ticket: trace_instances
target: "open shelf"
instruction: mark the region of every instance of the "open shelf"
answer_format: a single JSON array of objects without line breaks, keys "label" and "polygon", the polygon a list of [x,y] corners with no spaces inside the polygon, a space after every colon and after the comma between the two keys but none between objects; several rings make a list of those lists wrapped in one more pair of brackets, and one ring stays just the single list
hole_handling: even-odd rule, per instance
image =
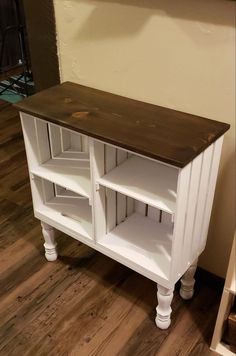
[{"label": "open shelf", "polygon": [[142,158],[134,155],[127,159],[121,164],[102,177],[98,179],[98,183],[106,187],[148,204],[159,209],[172,214],[175,213],[176,203],[176,197],[178,173],[177,169],[153,161],[149,159]]},{"label": "open shelf", "polygon": [[93,238],[92,217],[92,210],[88,199],[78,195],[70,191],[64,189],[38,177],[34,176],[32,184],[37,191],[40,198],[39,200],[35,202],[35,213],[36,217],[44,221],[48,221],[49,220],[55,224],[66,227],[66,228],[74,233],[74,237],[76,238],[76,234],[91,239]]},{"label": "open shelf", "polygon": [[82,169],[73,167],[63,166],[58,165],[52,160],[50,160],[45,163],[31,169],[31,173],[59,185],[84,196],[85,197],[90,197],[90,188],[91,190],[90,181],[90,171],[87,169]]},{"label": "open shelf", "polygon": [[135,212],[111,231],[98,241],[98,244],[113,252],[113,257],[119,261],[119,257],[122,256],[122,261],[126,260],[128,266],[138,271],[141,268],[147,272],[151,279],[157,275],[164,279],[168,279],[169,277],[171,258],[172,232],[170,226],[165,225],[151,219]]}]

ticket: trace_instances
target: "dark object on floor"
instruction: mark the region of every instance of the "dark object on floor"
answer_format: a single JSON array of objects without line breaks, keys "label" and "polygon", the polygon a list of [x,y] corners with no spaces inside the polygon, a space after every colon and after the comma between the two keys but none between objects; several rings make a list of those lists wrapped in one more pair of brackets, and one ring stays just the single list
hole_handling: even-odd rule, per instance
[{"label": "dark object on floor", "polygon": [[[14,23],[3,28],[1,28],[1,37],[2,39],[0,51],[0,72],[4,73],[5,71],[9,71],[9,69],[21,66],[21,74],[14,79],[10,80],[8,84],[4,86],[4,88],[0,90],[0,94],[2,94],[9,89],[14,90],[16,85],[18,85],[22,77],[24,81],[24,90],[23,95],[29,96],[27,83],[28,79],[32,80],[32,75],[30,70],[29,57],[27,49],[26,36],[26,31],[24,22],[23,11],[23,5],[21,0],[14,0],[12,6],[11,11],[14,11],[15,19]],[[4,61],[6,61],[6,56],[9,44],[10,41],[14,41],[14,45],[19,48],[18,61],[15,65],[8,66],[4,65]],[[2,10],[9,11],[9,7],[5,6]]]}]

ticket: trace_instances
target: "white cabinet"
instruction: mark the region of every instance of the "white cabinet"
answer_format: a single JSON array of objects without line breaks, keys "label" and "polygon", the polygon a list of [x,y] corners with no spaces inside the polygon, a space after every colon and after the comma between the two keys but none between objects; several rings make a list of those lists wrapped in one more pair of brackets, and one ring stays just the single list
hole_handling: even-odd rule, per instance
[{"label": "white cabinet", "polygon": [[[167,150],[166,157],[161,152],[159,160],[158,142],[163,138],[158,138],[156,152],[141,151],[142,145],[148,147],[149,137],[143,136],[144,142],[137,148],[133,142],[141,129],[133,127],[126,144],[121,144],[116,132],[111,130],[112,141],[104,130],[104,139],[101,139],[101,125],[114,118],[109,100],[105,111],[104,107],[100,110],[101,122],[95,121],[97,112],[92,101],[101,92],[93,90],[86,105],[82,99],[82,106],[91,105],[95,113],[90,122],[86,115],[90,113],[89,109],[80,114],[62,114],[70,120],[73,115],[79,120],[73,124],[65,125],[67,119],[58,119],[50,100],[50,114],[37,114],[42,94],[36,94],[35,99],[30,98],[17,106],[21,111],[21,117],[29,169],[35,217],[42,221],[46,255],[49,261],[56,259],[56,245],[52,227],[60,230],[131,268],[158,283],[158,301],[156,325],[164,330],[170,325],[171,303],[175,283],[181,278],[181,296],[186,299],[193,296],[194,276],[198,257],[205,247],[215,188],[223,138],[223,134],[229,127],[223,126],[215,139],[206,140],[204,134],[195,142],[199,147],[191,147],[192,159],[186,158],[186,163],[169,164],[176,155],[170,143],[165,139]],[[182,148],[181,143],[175,143],[180,155],[185,157],[185,151],[191,151],[185,142]],[[117,130],[127,136],[127,129],[118,125],[127,125],[118,120],[116,124]],[[121,98],[131,117],[126,97]],[[150,110],[149,103],[143,105],[148,114]],[[185,127],[182,132],[187,135],[190,129]],[[199,117],[190,125],[199,124]],[[79,87],[80,94],[87,90]],[[47,105],[47,97],[41,106]],[[202,119],[205,126],[211,124]],[[133,143],[133,149],[125,148]],[[31,104],[36,102],[37,111]],[[213,122],[215,131],[218,125]],[[129,105],[134,106],[133,100]],[[29,101],[30,111],[27,106]]]}]

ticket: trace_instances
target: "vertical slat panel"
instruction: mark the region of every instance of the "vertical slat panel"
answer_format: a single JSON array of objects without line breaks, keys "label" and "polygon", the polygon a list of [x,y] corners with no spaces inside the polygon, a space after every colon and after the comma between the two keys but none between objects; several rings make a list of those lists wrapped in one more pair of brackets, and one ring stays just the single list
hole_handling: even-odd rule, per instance
[{"label": "vertical slat panel", "polygon": [[172,215],[166,212],[162,211],[162,215],[161,222],[166,225],[173,226]]},{"label": "vertical slat panel", "polygon": [[76,151],[81,152],[82,150],[81,137],[80,135],[76,133],[70,132],[70,149]]},{"label": "vertical slat panel", "polygon": [[[117,224],[125,220],[126,216],[126,196],[122,194],[117,192],[116,195],[116,211],[117,215],[116,218]],[[121,164],[123,162],[127,159],[127,152],[123,150],[117,149],[117,165]]]},{"label": "vertical slat panel", "polygon": [[45,203],[52,199],[55,195],[54,186],[53,188],[53,183],[50,182],[46,180],[42,179],[41,182],[42,180],[42,186],[44,201]]},{"label": "vertical slat panel", "polygon": [[102,186],[98,187],[96,183],[97,179],[103,176],[105,172],[104,159],[104,144],[101,143],[91,138],[89,140],[90,159],[91,165],[90,164],[91,173],[92,195],[92,212],[94,231],[94,239],[97,240],[103,237],[106,233],[106,216],[105,195],[105,190]]},{"label": "vertical slat panel", "polygon": [[126,217],[126,196],[122,194],[118,193],[117,194],[117,198],[116,196],[117,202],[116,200],[117,206],[116,213],[116,219],[117,225],[124,221]]},{"label": "vertical slat panel", "polygon": [[62,150],[63,152],[69,150],[71,146],[70,138],[70,134],[69,131],[62,128],[61,129],[61,140]]},{"label": "vertical slat panel", "polygon": [[210,145],[203,153],[203,160],[201,170],[201,174],[198,194],[197,199],[197,206],[193,232],[193,237],[191,249],[191,256],[190,254],[191,261],[195,260],[199,254],[199,247],[201,236],[201,230],[203,222],[204,214],[204,209],[207,195],[209,178],[213,156],[213,145]]},{"label": "vertical slat panel", "polygon": [[208,231],[210,219],[212,208],[215,190],[220,159],[223,141],[223,136],[217,140],[214,144],[213,158],[212,163],[211,170],[208,187],[206,202],[204,211],[204,215],[201,234],[201,239],[199,248],[199,252],[201,253],[205,247]]},{"label": "vertical slat panel", "polygon": [[81,148],[82,152],[84,152],[88,153],[89,152],[88,137],[83,135],[81,135]]},{"label": "vertical slat panel", "polygon": [[127,159],[127,151],[119,149],[117,149],[117,165],[119,165]]},{"label": "vertical slat panel", "polygon": [[31,175],[30,183],[32,196],[33,203],[33,207],[34,211],[38,209],[44,202],[43,190],[42,185],[42,179],[36,176],[32,177]]},{"label": "vertical slat panel", "polygon": [[144,216],[146,215],[146,204],[139,201],[135,200],[135,212],[136,212]]},{"label": "vertical slat panel", "polygon": [[33,117],[29,115],[24,113],[20,113],[22,129],[23,133],[25,146],[26,148],[26,152],[29,169],[31,169],[39,164],[38,149],[36,137],[36,133],[34,119]]},{"label": "vertical slat panel", "polygon": [[132,215],[134,211],[134,199],[129,197],[126,197],[126,216],[128,217]]},{"label": "vertical slat panel", "polygon": [[[106,189],[106,207],[107,229],[107,233],[114,229],[116,225],[116,192],[111,190],[112,189]],[[105,145],[105,173],[109,173],[108,172],[116,167],[116,150],[113,146]]]},{"label": "vertical slat panel", "polygon": [[57,156],[62,152],[61,141],[61,132],[60,127],[55,125],[49,124],[49,131],[50,143],[52,158]]},{"label": "vertical slat panel", "polygon": [[187,218],[184,235],[183,243],[183,247],[182,272],[190,265],[192,261],[190,261],[193,235],[193,231],[196,214],[197,205],[199,188],[200,184],[200,179],[201,169],[203,158],[203,154],[200,154],[191,164],[191,170],[190,181],[187,210]]},{"label": "vertical slat panel", "polygon": [[48,125],[44,121],[37,119],[35,119],[36,138],[38,146],[39,159],[40,163],[43,163],[47,161],[51,158],[50,147],[49,138]]},{"label": "vertical slat panel", "polygon": [[179,171],[177,189],[177,193],[176,212],[174,225],[173,238],[172,250],[171,257],[171,272],[170,281],[173,282],[181,276],[182,256],[182,245],[185,227],[186,222],[186,218],[188,195],[189,190],[190,178],[191,164],[189,164]]},{"label": "vertical slat panel", "polygon": [[151,206],[148,206],[147,216],[151,219],[157,221],[159,221],[159,218],[160,210]]}]

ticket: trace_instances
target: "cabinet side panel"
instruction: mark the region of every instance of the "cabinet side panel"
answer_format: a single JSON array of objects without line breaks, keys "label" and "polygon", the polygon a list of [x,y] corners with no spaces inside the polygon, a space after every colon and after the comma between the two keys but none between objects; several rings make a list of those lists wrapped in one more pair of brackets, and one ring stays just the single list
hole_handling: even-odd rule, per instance
[{"label": "cabinet side panel", "polygon": [[204,216],[203,221],[201,234],[200,243],[199,253],[200,253],[204,250],[206,242],[208,231],[210,219],[212,208],[215,190],[218,172],[223,141],[223,136],[217,140],[214,144],[213,157],[211,168],[210,176],[209,179],[208,188],[205,206],[204,212]]},{"label": "cabinet side panel", "polygon": [[179,171],[177,188],[177,192],[176,213],[174,219],[174,223],[173,240],[171,258],[171,269],[170,282],[174,283],[180,278],[181,274],[181,270],[183,255],[183,243],[185,227],[186,223],[187,207],[190,181],[191,163]]},{"label": "cabinet side panel", "polygon": [[49,139],[48,125],[46,122],[39,119],[35,119],[36,138],[37,140],[38,147],[38,151],[40,163],[43,163],[47,161],[51,158],[50,146]]},{"label": "cabinet side panel", "polygon": [[35,126],[33,117],[29,115],[24,113],[20,113],[21,121],[22,128],[25,146],[28,164],[29,170],[33,168],[39,164],[38,150],[36,136]]},{"label": "cabinet side panel", "polygon": [[213,157],[213,145],[210,145],[203,153],[203,160],[201,168],[201,174],[198,194],[197,199],[197,204],[196,215],[194,223],[193,234],[191,248],[191,261],[195,260],[199,255],[199,247],[201,239],[201,233],[204,216],[204,209],[205,207],[207,194],[209,186],[209,180],[212,163]]},{"label": "cabinet side panel", "polygon": [[183,256],[182,263],[181,274],[185,272],[185,271],[192,263],[191,259],[191,255],[193,240],[193,234],[195,222],[197,208],[198,194],[200,187],[200,182],[201,170],[203,159],[203,154],[200,154],[191,164],[190,182],[189,189],[187,208],[187,216],[183,242]]}]

